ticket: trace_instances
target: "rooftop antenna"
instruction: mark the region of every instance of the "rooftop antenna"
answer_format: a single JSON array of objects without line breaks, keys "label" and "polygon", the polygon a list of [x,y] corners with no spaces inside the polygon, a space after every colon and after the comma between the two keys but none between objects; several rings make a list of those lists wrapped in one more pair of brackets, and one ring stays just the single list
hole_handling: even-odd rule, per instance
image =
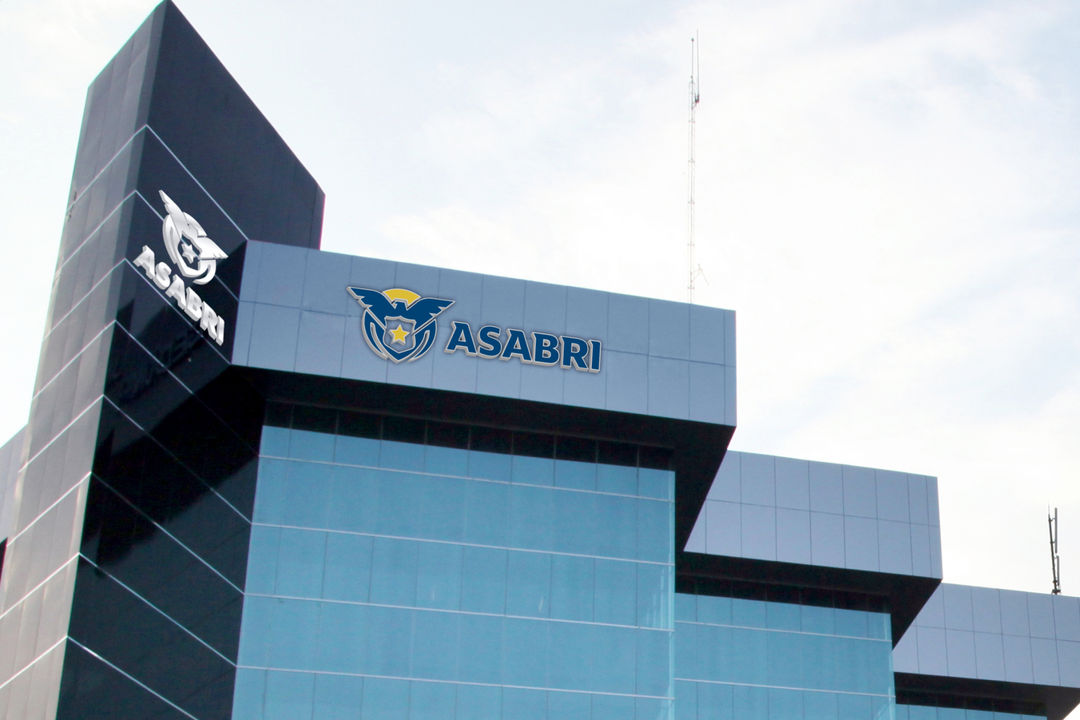
[{"label": "rooftop antenna", "polygon": [[691,68],[689,84],[688,170],[688,263],[689,267],[688,282],[688,296],[690,304],[694,302],[695,281],[698,274],[703,274],[700,266],[695,263],[695,180],[696,170],[695,157],[696,135],[696,109],[700,101],[700,74],[697,32],[691,38]]},{"label": "rooftop antenna", "polygon": [[1052,594],[1057,595],[1061,594],[1060,583],[1060,558],[1058,554],[1058,509],[1055,507],[1051,516],[1048,509],[1048,518],[1053,581]]}]

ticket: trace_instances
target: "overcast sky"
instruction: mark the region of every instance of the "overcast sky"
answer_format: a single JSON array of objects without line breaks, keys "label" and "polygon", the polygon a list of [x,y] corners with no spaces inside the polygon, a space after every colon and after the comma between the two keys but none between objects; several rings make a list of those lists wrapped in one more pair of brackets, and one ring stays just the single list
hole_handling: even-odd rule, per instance
[{"label": "overcast sky", "polygon": [[[732,448],[929,474],[939,477],[946,580],[1037,591],[1050,590],[1046,509],[1060,506],[1063,590],[1080,595],[1080,438],[1080,6],[1066,2],[657,2],[433,3],[313,2],[180,0],[182,10],[321,184],[327,195],[323,249],[678,300],[686,299],[687,91],[690,35],[700,32],[702,84],[698,121],[698,258],[703,271],[695,301],[738,313],[738,424]],[[0,10],[0,232],[6,269],[0,287],[1,370],[7,389],[0,412],[0,434],[5,438],[25,424],[87,85],[153,8],[151,0],[1,0]]]}]

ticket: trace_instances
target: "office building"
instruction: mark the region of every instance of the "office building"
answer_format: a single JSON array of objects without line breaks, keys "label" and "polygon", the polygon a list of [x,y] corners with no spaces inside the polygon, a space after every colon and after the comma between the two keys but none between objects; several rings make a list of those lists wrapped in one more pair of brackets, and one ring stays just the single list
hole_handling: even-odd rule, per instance
[{"label": "office building", "polygon": [[923,476],[727,451],[736,423],[735,317],[731,311],[319,251],[324,192],[178,11],[169,1],[159,6],[89,88],[29,423],[0,450],[4,500],[0,515],[0,718],[306,719],[584,720],[1063,718],[1080,700],[1080,600],[943,584],[936,479]]}]

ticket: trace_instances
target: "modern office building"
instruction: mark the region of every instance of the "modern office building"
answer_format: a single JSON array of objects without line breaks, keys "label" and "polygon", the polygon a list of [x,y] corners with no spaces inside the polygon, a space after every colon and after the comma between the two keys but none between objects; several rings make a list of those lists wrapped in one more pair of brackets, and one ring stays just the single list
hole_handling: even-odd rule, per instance
[{"label": "modern office building", "polygon": [[952,719],[1063,718],[1080,700],[1080,600],[943,584],[935,478],[727,451],[735,425],[735,323],[730,311],[319,251],[323,192],[174,6],[161,4],[90,87],[28,426],[1,448],[0,718],[469,720]]}]

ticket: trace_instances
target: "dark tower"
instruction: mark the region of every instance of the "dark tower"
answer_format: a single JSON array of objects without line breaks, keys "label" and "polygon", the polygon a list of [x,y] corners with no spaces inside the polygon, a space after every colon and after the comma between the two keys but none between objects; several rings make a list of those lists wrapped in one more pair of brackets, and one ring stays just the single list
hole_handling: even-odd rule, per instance
[{"label": "dark tower", "polygon": [[[173,4],[164,1],[92,83],[88,93],[29,422],[22,438],[13,517],[0,589],[0,718],[226,718],[231,707],[262,399],[231,371],[229,363],[246,239],[318,248],[324,196],[318,185]],[[135,262],[146,245],[168,266],[162,226],[167,213],[160,190],[200,225],[219,250],[214,278],[201,284],[171,264],[171,280],[184,286],[159,288]],[[198,237],[183,237],[190,266],[197,266]],[[212,306],[220,333],[205,329],[206,305]]]}]

